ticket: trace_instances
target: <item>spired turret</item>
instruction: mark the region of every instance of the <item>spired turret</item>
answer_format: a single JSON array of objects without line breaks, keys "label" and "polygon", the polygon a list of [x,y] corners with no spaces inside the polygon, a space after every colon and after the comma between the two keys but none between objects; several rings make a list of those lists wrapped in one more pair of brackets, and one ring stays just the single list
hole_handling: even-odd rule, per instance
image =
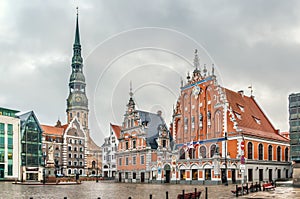
[{"label": "spired turret", "polygon": [[81,48],[79,30],[78,16],[78,12],[77,11],[76,25],[75,36],[75,40],[73,46],[73,54],[71,68],[72,66],[72,72],[70,76],[69,83],[69,95],[67,99],[67,111],[66,109],[68,123],[70,123],[72,119],[76,116],[81,123],[85,129],[88,129],[88,100],[86,94],[86,88],[85,77],[83,73],[83,60],[81,56]]}]

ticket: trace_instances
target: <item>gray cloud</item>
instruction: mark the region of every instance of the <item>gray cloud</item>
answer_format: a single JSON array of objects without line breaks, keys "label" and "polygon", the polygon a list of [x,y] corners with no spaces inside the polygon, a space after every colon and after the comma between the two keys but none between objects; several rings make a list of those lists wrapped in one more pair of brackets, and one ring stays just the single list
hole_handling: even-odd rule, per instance
[{"label": "gray cloud", "polygon": [[[97,143],[102,144],[103,136],[107,136],[110,121],[120,123],[128,101],[129,81],[132,80],[134,88],[150,82],[158,82],[179,94],[180,76],[185,77],[187,71],[192,69],[188,63],[168,52],[142,50],[124,56],[112,65],[111,70],[104,74],[104,83],[99,85],[96,92],[97,80],[107,65],[120,54],[138,47],[156,47],[172,51],[192,62],[194,49],[199,46],[181,34],[169,31],[136,31],[116,37],[97,46],[111,36],[133,28],[148,27],[156,27],[169,28],[183,33],[198,41],[214,59],[212,61],[204,50],[200,51],[200,62],[209,66],[216,61],[219,82],[230,89],[237,90],[244,89],[249,95],[248,85],[253,84],[255,97],[276,128],[288,131],[287,98],[291,92],[299,92],[298,76],[300,72],[299,61],[300,25],[298,1],[185,1],[140,1],[136,0],[126,1],[84,1],[79,2],[69,1],[14,1],[0,1],[0,61],[1,87],[0,106],[21,110],[35,110],[41,123],[54,124],[58,117],[65,122],[66,99],[68,94],[68,85],[75,25],[75,8],[78,4],[80,8],[80,31],[84,62],[84,71],[86,75],[90,108],[91,132]],[[176,100],[168,90],[153,84],[137,91],[134,96],[140,108],[154,111],[159,108],[164,109],[166,120],[170,121],[172,105]],[[97,115],[104,129],[99,128],[93,108],[98,106]],[[142,64],[150,64],[139,70],[133,68]],[[165,67],[160,69],[160,63],[174,68],[174,71]],[[112,110],[115,114],[117,121],[112,120]],[[95,93],[96,101],[92,100]],[[112,108],[106,105],[112,103]]]}]

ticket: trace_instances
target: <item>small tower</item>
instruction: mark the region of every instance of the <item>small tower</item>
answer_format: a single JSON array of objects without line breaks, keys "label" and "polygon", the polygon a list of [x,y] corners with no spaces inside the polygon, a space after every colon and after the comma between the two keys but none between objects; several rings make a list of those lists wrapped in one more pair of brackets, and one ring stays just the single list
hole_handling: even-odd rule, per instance
[{"label": "small tower", "polygon": [[138,114],[135,108],[135,102],[133,98],[132,83],[131,81],[130,84],[130,91],[129,93],[130,97],[129,101],[127,105],[127,109],[125,115],[124,121],[124,125],[123,127],[127,128],[131,128],[135,126],[136,126],[136,122],[138,119]]},{"label": "small tower", "polygon": [[82,125],[84,129],[88,129],[88,100],[86,94],[86,87],[85,78],[83,72],[83,60],[81,56],[81,48],[79,31],[78,16],[78,7],[77,10],[76,26],[75,35],[75,40],[73,46],[73,54],[71,68],[72,66],[72,72],[70,76],[69,85],[69,95],[67,99],[67,122],[70,123],[72,119],[76,116]]}]

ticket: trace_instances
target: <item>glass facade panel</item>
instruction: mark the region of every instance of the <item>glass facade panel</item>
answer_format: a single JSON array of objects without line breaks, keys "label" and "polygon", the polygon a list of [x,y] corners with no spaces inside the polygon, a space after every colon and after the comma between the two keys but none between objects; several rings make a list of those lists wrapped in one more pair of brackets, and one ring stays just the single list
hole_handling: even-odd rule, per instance
[{"label": "glass facade panel", "polygon": [[0,123],[0,134],[4,134],[4,123]]},{"label": "glass facade panel", "polygon": [[13,135],[13,125],[12,124],[8,124],[7,127],[7,134],[9,135]]},{"label": "glass facade panel", "polygon": [[12,176],[13,174],[13,165],[12,164],[8,164],[8,176]]}]

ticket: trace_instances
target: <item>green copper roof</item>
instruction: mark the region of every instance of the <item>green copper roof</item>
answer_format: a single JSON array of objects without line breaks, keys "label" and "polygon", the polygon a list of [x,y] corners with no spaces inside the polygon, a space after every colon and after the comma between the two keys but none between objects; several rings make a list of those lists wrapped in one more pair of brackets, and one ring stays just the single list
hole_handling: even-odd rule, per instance
[{"label": "green copper roof", "polygon": [[78,16],[78,12],[77,14],[76,25],[75,40],[74,45],[80,45],[80,38],[79,31]]}]

